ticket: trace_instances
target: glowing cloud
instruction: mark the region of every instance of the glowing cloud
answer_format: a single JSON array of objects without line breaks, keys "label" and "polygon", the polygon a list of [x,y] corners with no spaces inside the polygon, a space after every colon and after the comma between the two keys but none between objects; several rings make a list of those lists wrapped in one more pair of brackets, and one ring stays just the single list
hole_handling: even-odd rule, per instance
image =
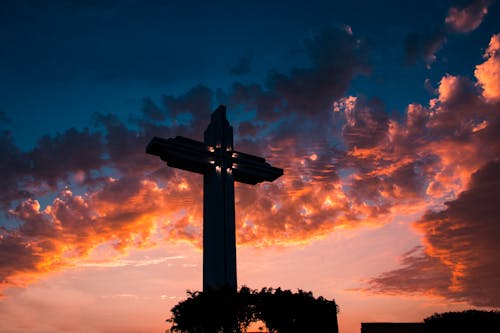
[{"label": "glowing cloud", "polygon": [[449,9],[448,15],[445,20],[445,23],[453,30],[457,32],[466,33],[470,32],[474,30],[479,27],[483,20],[485,15],[488,13],[488,8],[492,1],[486,0],[475,0],[470,4],[466,7],[462,8],[453,7]]},{"label": "glowing cloud", "polygon": [[488,47],[484,55],[485,62],[476,66],[475,75],[478,81],[478,84],[482,87],[484,98],[492,102],[500,101],[500,33],[492,37]]}]

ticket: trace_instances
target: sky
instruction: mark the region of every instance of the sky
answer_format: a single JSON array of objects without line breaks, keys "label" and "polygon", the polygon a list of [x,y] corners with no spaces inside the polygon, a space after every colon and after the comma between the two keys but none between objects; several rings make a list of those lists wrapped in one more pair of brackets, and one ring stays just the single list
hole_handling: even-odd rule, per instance
[{"label": "sky", "polygon": [[202,289],[202,176],[167,167],[159,158],[145,154],[145,147],[153,135],[166,138],[179,135],[201,140],[213,109],[224,104],[235,133],[235,149],[264,157],[273,165],[284,169],[284,176],[273,182],[256,185],[236,184],[237,283],[255,289],[270,287],[312,291],[314,295],[336,300],[340,310],[338,318],[341,333],[359,332],[361,322],[386,321],[420,321],[436,312],[500,308],[500,32],[500,4],[489,0],[447,1],[112,1],[51,1],[3,0],[0,15],[0,316],[1,333],[120,332],[165,332],[171,308],[191,291]]}]

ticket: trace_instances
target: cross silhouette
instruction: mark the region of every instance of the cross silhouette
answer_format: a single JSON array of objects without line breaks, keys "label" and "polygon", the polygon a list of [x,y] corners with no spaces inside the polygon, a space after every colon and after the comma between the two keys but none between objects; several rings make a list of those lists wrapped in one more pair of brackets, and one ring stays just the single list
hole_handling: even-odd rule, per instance
[{"label": "cross silhouette", "polygon": [[203,236],[203,290],[225,286],[236,289],[237,285],[236,270],[235,213],[234,200],[234,181],[253,185],[265,181],[273,181],[283,174],[283,170],[272,166],[262,158],[233,150],[233,130],[226,118],[226,110],[224,106],[220,106],[211,114],[211,121],[204,134],[204,142],[194,140],[179,136],[173,138],[165,139],[154,137],[147,146],[146,153],[160,157],[169,166],[193,172],[204,174]]}]

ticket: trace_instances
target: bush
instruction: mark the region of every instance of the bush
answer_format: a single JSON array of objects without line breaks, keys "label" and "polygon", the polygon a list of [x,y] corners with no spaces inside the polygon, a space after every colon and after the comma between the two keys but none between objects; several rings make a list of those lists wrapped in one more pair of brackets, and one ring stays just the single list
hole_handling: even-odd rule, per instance
[{"label": "bush", "polygon": [[287,290],[264,288],[260,291],[252,290],[243,286],[239,291],[228,288],[214,289],[201,292],[188,292],[188,298],[174,306],[171,311],[174,316],[168,321],[173,323],[171,331],[181,333],[236,333],[245,332],[250,323],[260,320],[265,323],[270,332],[284,333],[307,332],[338,332],[336,315],[338,311],[336,303],[321,297],[315,299],[312,293],[300,290],[296,293]]},{"label": "bush", "polygon": [[496,333],[500,332],[500,312],[496,311],[486,311],[469,310],[461,312],[455,312],[437,313],[429,317],[424,319],[424,333],[437,333],[448,332],[455,333],[459,332],[482,333]]}]

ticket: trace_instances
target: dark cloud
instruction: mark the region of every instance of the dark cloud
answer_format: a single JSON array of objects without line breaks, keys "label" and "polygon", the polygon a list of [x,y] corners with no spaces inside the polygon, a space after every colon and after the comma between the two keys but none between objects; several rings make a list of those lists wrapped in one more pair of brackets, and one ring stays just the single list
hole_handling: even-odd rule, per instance
[{"label": "dark cloud", "polygon": [[426,65],[429,66],[436,60],[436,54],[442,47],[446,40],[446,36],[444,32],[439,30],[433,32],[415,33],[409,34],[406,38],[404,45],[405,63],[409,65],[414,65],[418,60],[423,60]]},{"label": "dark cloud", "polygon": [[0,192],[0,207],[4,208],[10,206],[11,201],[29,196],[28,191],[19,186],[19,185],[28,174],[30,167],[30,161],[27,155],[18,148],[15,143],[12,134],[9,132],[5,131],[0,133],[0,154],[2,157],[0,160],[0,173],[3,175],[0,178],[0,186],[2,189]]},{"label": "dark cloud", "polygon": [[369,72],[368,55],[368,48],[365,42],[345,29],[329,28],[320,31],[303,41],[302,53],[309,58],[310,67],[294,68],[288,73],[273,71],[268,73],[265,85],[236,83],[225,97],[228,105],[237,107],[241,105],[245,108],[255,110],[259,120],[274,122],[292,114],[296,114],[308,117],[323,114],[331,109],[331,105],[346,92],[353,77],[360,74],[365,74]]},{"label": "dark cloud", "polygon": [[285,110],[310,115],[321,113],[330,110],[333,102],[345,93],[353,77],[358,74],[369,72],[368,59],[368,46],[356,36],[343,29],[328,28],[323,30],[304,41],[304,51],[311,61],[311,68],[294,68],[288,76],[275,72],[270,73],[267,80],[268,88],[279,96],[286,97]]},{"label": "dark cloud", "polygon": [[472,175],[471,181],[466,191],[462,192],[457,199],[446,203],[446,209],[438,212],[429,212],[423,216],[421,220],[415,223],[416,227],[424,232],[426,248],[425,253],[419,256],[407,255],[403,256],[403,268],[385,273],[371,281],[373,289],[380,292],[420,292],[437,294],[448,298],[467,302],[477,306],[500,306],[500,295],[498,288],[500,281],[500,245],[498,241],[500,237],[500,209],[497,203],[500,196],[500,161],[496,160],[488,163]]},{"label": "dark cloud", "polygon": [[105,163],[103,155],[104,147],[100,133],[92,133],[87,129],[79,130],[73,128],[55,136],[45,136],[39,139],[37,144],[33,150],[28,152],[21,151],[14,142],[12,136],[9,132],[3,132],[0,137],[0,150],[3,157],[0,163],[0,169],[4,175],[0,181],[2,186],[2,193],[0,197],[1,204],[8,208],[13,201],[31,196],[37,193],[42,194],[44,186],[56,191],[59,181],[67,181],[70,176],[75,173],[81,173],[83,178],[91,178],[90,173],[101,168]]},{"label": "dark cloud", "polygon": [[245,122],[241,122],[238,127],[238,132],[240,136],[248,136],[253,137],[257,135],[258,133],[264,126],[259,124],[255,124],[251,122],[247,121]]},{"label": "dark cloud", "polygon": [[97,115],[95,120],[105,128],[106,153],[110,156],[106,164],[116,169],[124,175],[141,173],[146,169],[152,170],[152,160],[145,157],[145,148],[151,137],[146,137],[145,133],[130,128],[115,115],[110,114],[108,115]]},{"label": "dark cloud", "polygon": [[346,110],[346,123],[343,128],[342,135],[346,143],[350,149],[355,148],[370,148],[379,145],[382,140],[387,139],[389,119],[386,113],[382,101],[375,99],[368,101],[358,100],[354,108]]},{"label": "dark cloud", "polygon": [[178,135],[189,136],[201,140],[206,122],[213,110],[214,98],[214,92],[206,86],[199,85],[190,89],[184,94],[179,96],[167,95],[162,95],[162,103],[172,127],[176,127]]},{"label": "dark cloud", "polygon": [[0,253],[2,254],[0,257],[0,287],[5,287],[9,285],[11,281],[8,279],[18,273],[28,273],[36,270],[37,265],[42,259],[42,255],[34,253],[34,249],[26,242],[17,236],[3,235],[0,239]]},{"label": "dark cloud", "polygon": [[419,246],[403,254],[400,261],[401,268],[392,271],[386,272],[369,281],[370,286],[369,290],[373,292],[386,294],[399,295],[402,293],[410,293],[408,294],[423,293],[436,294],[446,292],[451,283],[452,276],[447,266],[438,259],[440,258],[432,257],[423,252],[423,248]]},{"label": "dark cloud", "polygon": [[37,182],[45,182],[53,188],[56,188],[56,182],[62,179],[66,179],[70,173],[81,171],[87,173],[91,171],[100,169],[104,164],[104,146],[102,140],[101,133],[91,133],[87,128],[81,131],[72,128],[61,134],[57,134],[55,137],[45,136],[39,139],[36,147],[29,153],[32,175]]},{"label": "dark cloud", "polygon": [[486,115],[487,107],[481,99],[476,87],[470,79],[464,77],[448,75],[442,78],[439,88],[439,97],[432,118],[428,121],[427,126],[431,129],[434,136],[447,137],[453,137],[457,140],[469,139],[473,132],[473,127]]},{"label": "dark cloud", "polygon": [[476,132],[476,137],[481,148],[478,152],[480,156],[480,158],[486,160],[500,157],[500,115],[495,115],[485,123],[480,123],[479,128],[487,123],[489,125],[482,129],[481,129]]},{"label": "dark cloud", "polygon": [[161,110],[159,106],[158,106],[149,98],[144,98],[143,100],[143,104],[141,110],[142,113],[146,119],[150,119],[152,121],[164,121],[166,118],[166,113]]}]

